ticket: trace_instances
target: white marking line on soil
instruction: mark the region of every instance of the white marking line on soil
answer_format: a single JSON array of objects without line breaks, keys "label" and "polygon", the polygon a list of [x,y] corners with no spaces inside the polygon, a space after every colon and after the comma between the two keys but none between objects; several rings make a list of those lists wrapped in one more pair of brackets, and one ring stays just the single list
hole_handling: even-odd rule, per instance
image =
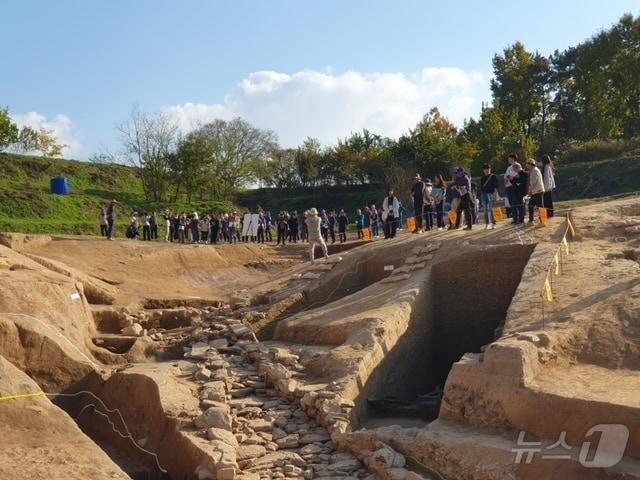
[{"label": "white marking line on soil", "polygon": [[[106,418],[112,429],[112,430],[122,438],[126,439],[130,439],[132,443],[137,449],[154,457],[158,469],[163,473],[168,473],[161,465],[158,457],[156,453],[147,450],[138,444],[133,437],[119,409],[109,409],[102,400],[92,392],[84,390],[72,394],[56,393],[44,393],[48,397],[74,397],[85,393],[91,396],[97,400],[101,406],[107,413],[100,412],[95,403],[89,403],[82,408],[75,419],[76,423],[87,408],[93,408],[94,412]],[[117,413],[124,427],[126,434],[124,434],[116,428],[115,424],[111,420],[108,413]]]},{"label": "white marking line on soil", "polygon": [[57,335],[66,341],[67,343],[93,366],[97,369],[102,368],[94,362],[66,337],[50,325],[37,318],[30,315],[18,313],[0,312],[0,315],[10,315],[22,317],[32,320],[34,320],[42,325],[47,328],[51,330]]},{"label": "white marking line on soil", "polygon": [[394,270],[394,265],[385,265],[384,267],[384,271],[390,271]]}]

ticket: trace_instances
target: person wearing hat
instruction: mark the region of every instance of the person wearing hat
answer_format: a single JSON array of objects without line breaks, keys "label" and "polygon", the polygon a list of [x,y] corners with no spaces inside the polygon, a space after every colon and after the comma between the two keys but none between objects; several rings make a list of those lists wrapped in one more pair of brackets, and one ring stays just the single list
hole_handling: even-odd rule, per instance
[{"label": "person wearing hat", "polygon": [[412,233],[417,233],[422,231],[423,225],[424,206],[425,188],[425,184],[422,180],[420,175],[416,174],[414,178],[414,184],[411,190],[411,196],[414,207],[415,223],[415,228]]},{"label": "person wearing hat", "polygon": [[310,208],[308,211],[304,221],[307,227],[308,239],[310,246],[310,259],[312,264],[315,261],[314,256],[316,244],[317,244],[321,247],[324,257],[328,259],[328,252],[326,244],[321,233],[321,229],[322,219],[318,216],[318,212],[316,208]]},{"label": "person wearing hat", "polygon": [[118,204],[117,200],[113,199],[107,209],[106,217],[107,223],[107,236],[109,240],[114,240],[114,230],[115,222],[117,218],[116,205]]},{"label": "person wearing hat", "polygon": [[[529,158],[526,163],[529,174],[529,186],[528,191],[529,197],[529,223],[534,223],[534,207],[543,208],[543,197],[545,190],[542,174],[533,158]],[[544,224],[540,224],[540,226],[544,226]]]},{"label": "person wearing hat", "polygon": [[484,212],[485,222],[486,224],[485,229],[494,229],[496,226],[496,222],[493,213],[493,201],[498,193],[498,183],[496,175],[491,170],[491,165],[485,164],[483,167],[483,173],[480,180],[480,190],[481,202]]}]

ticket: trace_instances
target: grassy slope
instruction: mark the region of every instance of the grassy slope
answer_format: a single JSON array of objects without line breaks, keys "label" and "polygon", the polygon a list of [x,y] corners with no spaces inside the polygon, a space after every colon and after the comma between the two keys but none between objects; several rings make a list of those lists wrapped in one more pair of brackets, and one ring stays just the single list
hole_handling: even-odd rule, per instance
[{"label": "grassy slope", "polygon": [[[212,203],[191,205],[147,202],[144,198],[141,184],[134,169],[119,165],[100,165],[77,161],[45,158],[0,153],[0,231],[17,231],[31,233],[99,233],[97,218],[100,206],[115,198],[123,204],[121,211],[127,214],[136,209],[142,211],[161,211],[168,208],[184,211],[232,208],[229,203]],[[50,179],[60,174],[71,177],[72,187],[72,194],[68,196],[50,195]],[[124,222],[120,222],[119,228],[124,228]]]},{"label": "grassy slope", "polygon": [[[124,204],[122,211],[127,214],[134,209],[156,211],[169,208],[181,211],[229,210],[231,203],[198,202],[191,205],[179,204],[156,204],[145,201],[140,182],[134,169],[125,166],[92,164],[83,162],[6,154],[0,154],[0,231],[44,232],[53,233],[98,233],[97,218],[99,206],[115,197]],[[568,200],[608,196],[640,190],[640,156],[633,156],[595,162],[560,165],[557,173],[557,200]],[[345,208],[351,216],[355,209],[366,204],[381,203],[384,193],[380,186],[349,187],[333,188],[329,191],[302,189],[283,191],[269,189],[248,191],[239,195],[236,202],[245,207],[261,206],[269,210],[292,209],[300,210],[314,206],[321,208]],[[49,193],[49,180],[60,173],[71,177],[73,194],[69,196],[56,196]]]}]

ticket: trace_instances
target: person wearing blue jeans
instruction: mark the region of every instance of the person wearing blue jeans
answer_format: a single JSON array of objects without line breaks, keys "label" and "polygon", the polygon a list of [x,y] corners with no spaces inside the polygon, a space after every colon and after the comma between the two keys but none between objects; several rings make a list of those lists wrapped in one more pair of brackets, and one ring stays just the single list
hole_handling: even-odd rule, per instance
[{"label": "person wearing blue jeans", "polygon": [[485,164],[483,167],[483,174],[480,180],[481,203],[484,210],[485,222],[486,224],[485,229],[493,229],[497,225],[493,214],[493,199],[498,189],[498,184],[496,175],[492,173],[490,164]]}]

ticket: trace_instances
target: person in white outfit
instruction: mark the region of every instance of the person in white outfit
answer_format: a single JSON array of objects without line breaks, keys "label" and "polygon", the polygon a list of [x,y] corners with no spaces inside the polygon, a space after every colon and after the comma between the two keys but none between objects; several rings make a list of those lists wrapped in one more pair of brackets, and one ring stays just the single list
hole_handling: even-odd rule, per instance
[{"label": "person in white outfit", "polygon": [[552,193],[555,190],[556,186],[554,175],[554,166],[549,155],[543,155],[542,160],[543,168],[542,173],[544,188],[543,201],[543,205],[547,210],[548,217],[550,218],[554,216],[554,211]]},{"label": "person in white outfit", "polygon": [[400,204],[397,198],[395,197],[393,189],[390,186],[387,191],[387,196],[384,198],[382,206],[382,218],[384,222],[384,238],[387,239],[395,237],[400,219]]},{"label": "person in white outfit", "polygon": [[310,259],[313,264],[314,262],[314,251],[317,243],[321,248],[325,258],[329,258],[327,247],[321,233],[321,229],[322,219],[318,216],[318,212],[316,208],[311,208],[307,213],[305,220],[304,220],[307,226],[308,234],[308,240],[310,244]]}]

